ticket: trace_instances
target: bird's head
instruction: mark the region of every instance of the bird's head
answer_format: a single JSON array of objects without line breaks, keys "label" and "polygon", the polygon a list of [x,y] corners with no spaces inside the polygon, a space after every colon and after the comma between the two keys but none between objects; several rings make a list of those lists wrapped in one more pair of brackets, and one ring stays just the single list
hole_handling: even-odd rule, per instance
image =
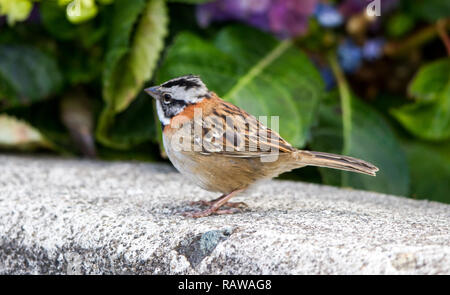
[{"label": "bird's head", "polygon": [[163,126],[170,124],[171,119],[182,111],[186,106],[197,103],[206,98],[210,97],[210,93],[200,77],[193,75],[187,75],[172,79],[158,86],[147,88],[144,90],[157,101],[156,102],[158,116]]}]

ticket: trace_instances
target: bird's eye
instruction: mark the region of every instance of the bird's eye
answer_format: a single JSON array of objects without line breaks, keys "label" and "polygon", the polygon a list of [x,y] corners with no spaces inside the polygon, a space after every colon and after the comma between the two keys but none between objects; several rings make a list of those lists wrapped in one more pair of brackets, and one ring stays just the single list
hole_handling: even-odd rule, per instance
[{"label": "bird's eye", "polygon": [[172,99],[172,95],[168,93],[164,93],[166,94],[163,94],[163,101],[165,104],[169,104],[170,103]]}]

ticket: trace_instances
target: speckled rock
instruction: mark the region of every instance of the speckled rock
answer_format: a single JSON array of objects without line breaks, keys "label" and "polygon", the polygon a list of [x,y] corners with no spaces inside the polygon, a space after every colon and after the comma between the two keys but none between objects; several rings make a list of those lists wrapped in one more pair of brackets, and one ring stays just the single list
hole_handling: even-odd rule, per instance
[{"label": "speckled rock", "polygon": [[235,200],[244,201],[251,207],[248,211],[239,214],[193,219],[182,217],[179,213],[196,208],[189,205],[190,201],[216,198],[216,194],[204,191],[189,182],[167,165],[132,163],[118,163],[11,156],[1,155],[0,160],[0,273],[5,274],[274,274],[450,274],[450,205],[354,190],[287,181],[267,181]]}]

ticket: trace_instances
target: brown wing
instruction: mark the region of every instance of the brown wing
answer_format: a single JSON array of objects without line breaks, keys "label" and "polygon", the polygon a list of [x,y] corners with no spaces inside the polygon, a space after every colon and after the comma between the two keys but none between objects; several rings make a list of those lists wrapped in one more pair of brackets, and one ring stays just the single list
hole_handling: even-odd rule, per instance
[{"label": "brown wing", "polygon": [[288,153],[296,150],[277,133],[265,126],[253,116],[241,109],[229,103],[219,99],[218,103],[197,124],[201,124],[202,136],[202,154],[218,153],[225,156],[236,157],[257,157],[277,151],[281,153]]}]

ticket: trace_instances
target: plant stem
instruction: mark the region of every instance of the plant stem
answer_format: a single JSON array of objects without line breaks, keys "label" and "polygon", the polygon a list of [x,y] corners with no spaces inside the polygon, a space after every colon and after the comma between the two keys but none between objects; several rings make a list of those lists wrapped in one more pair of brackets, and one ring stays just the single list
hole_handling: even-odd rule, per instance
[{"label": "plant stem", "polygon": [[440,20],[436,23],[436,27],[437,31],[445,46],[446,47],[448,56],[450,56],[450,39],[446,31],[446,20],[442,20],[444,19]]},{"label": "plant stem", "polygon": [[[388,56],[394,57],[402,55],[418,47],[438,36],[438,31],[437,26],[433,24],[422,29],[412,35],[404,40],[399,41],[395,42],[390,42],[385,45],[384,49],[384,53]],[[440,25],[441,25],[444,32],[450,27],[450,21],[446,20],[442,20]]]},{"label": "plant stem", "polygon": [[343,136],[344,140],[343,149],[343,154],[349,154],[351,139],[352,119],[351,98],[351,94],[350,89],[347,82],[344,74],[337,60],[337,58],[334,52],[328,53],[328,58],[330,65],[335,77],[337,82],[340,95],[340,99],[342,112]]}]

